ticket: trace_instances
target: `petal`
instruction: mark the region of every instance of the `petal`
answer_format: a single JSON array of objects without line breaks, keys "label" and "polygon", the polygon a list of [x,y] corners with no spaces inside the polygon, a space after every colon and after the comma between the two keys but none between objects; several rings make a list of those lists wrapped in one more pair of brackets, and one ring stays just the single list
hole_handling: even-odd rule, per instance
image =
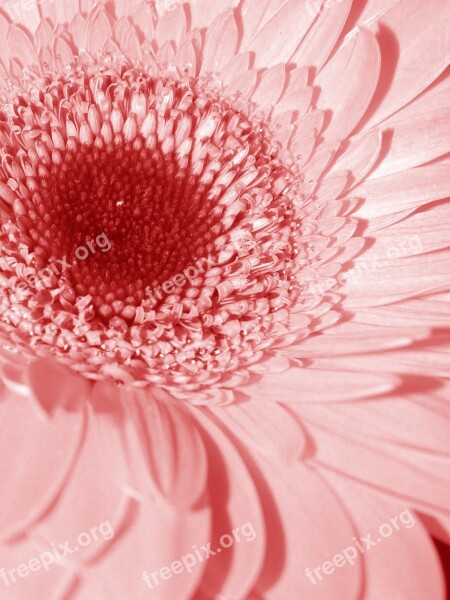
[{"label": "petal", "polygon": [[[445,336],[441,338],[436,336],[437,345],[432,341],[423,341],[420,346],[403,349],[395,349],[381,353],[353,355],[351,359],[353,370],[359,371],[409,374],[401,389],[405,389],[409,380],[412,387],[417,386],[418,393],[422,393],[422,387],[428,383],[421,381],[421,377],[447,377],[450,367],[449,341]],[[314,360],[314,365],[319,368],[330,369],[348,368],[349,357],[336,357],[330,358],[319,358]],[[399,303],[397,307],[404,311],[403,303]],[[443,307],[443,314],[445,319],[446,311]],[[413,378],[419,375],[419,381]],[[444,386],[441,380],[440,385]],[[430,387],[430,381],[427,386]]]},{"label": "petal", "polygon": [[38,0],[31,0],[28,2],[14,2],[6,3],[5,9],[10,15],[13,21],[23,24],[28,30],[34,34],[41,20],[39,12],[40,4]]},{"label": "petal", "polygon": [[30,39],[23,30],[14,26],[10,26],[7,38],[11,59],[17,58],[23,68],[37,63],[37,56],[32,43]]},{"label": "petal", "polygon": [[[401,499],[431,515],[448,511],[450,500],[449,472],[450,458],[436,453],[431,453],[411,445],[407,447],[383,439],[379,440],[370,435],[363,436],[358,432],[346,430],[341,420],[335,417],[333,423],[320,421],[323,418],[304,413],[299,404],[295,409],[302,418],[302,422],[312,437],[316,450],[313,460],[332,470],[355,480],[392,498]],[[364,431],[371,429],[368,422]]]},{"label": "petal", "polygon": [[22,531],[42,516],[52,503],[65,485],[78,454],[82,440],[85,418],[83,409],[68,412],[63,408],[56,408],[51,417],[37,409],[30,395],[26,398],[7,393],[6,399],[0,403],[2,433],[0,437],[2,458],[1,515],[0,529],[2,538],[9,537]]},{"label": "petal", "polygon": [[195,505],[205,493],[207,470],[207,458],[203,444],[195,425],[187,412],[180,403],[170,398],[168,394],[156,393],[152,391],[135,391],[131,389],[123,389],[122,394],[124,404],[129,406],[130,413],[127,425],[127,444],[137,452],[140,460],[135,460],[133,467],[136,472],[136,488],[143,493],[160,493],[168,502],[176,507],[188,508]]},{"label": "petal", "polygon": [[410,328],[414,328],[423,326],[440,328],[448,326],[450,315],[450,306],[446,303],[437,301],[425,296],[422,298],[415,298],[396,304],[374,308],[360,310],[354,315],[354,320],[360,323],[364,323],[381,325],[385,327],[405,326]]},{"label": "petal", "polygon": [[346,296],[344,303],[346,308],[351,308],[382,305],[400,301],[408,298],[425,294],[444,292],[450,288],[450,257],[447,251],[439,251],[428,254],[402,258],[395,260],[391,258],[370,260],[360,257],[354,259],[353,267],[341,276],[340,292]]},{"label": "petal", "polygon": [[[376,19],[372,29],[379,32],[377,36],[382,52],[382,69],[383,77],[371,108],[369,120],[363,124],[366,129],[380,122],[404,106],[413,99],[435,80],[448,65],[450,54],[450,37],[448,33],[450,26],[450,13],[447,0],[432,0],[425,4],[419,0],[399,0],[380,19]],[[424,64],[424,48],[426,53],[426,58]],[[418,65],[425,65],[419,69]]]},{"label": "petal", "polygon": [[235,94],[242,98],[250,98],[256,86],[257,82],[258,74],[256,69],[252,69],[245,73],[239,75],[233,79],[227,88],[227,93],[231,98]]},{"label": "petal", "polygon": [[252,99],[256,104],[256,105],[264,107],[276,105],[283,92],[286,78],[286,68],[284,64],[280,64],[270,68],[263,72],[261,79],[256,90],[253,94]]},{"label": "petal", "polygon": [[[353,522],[358,532],[357,537],[347,542],[358,554],[356,561],[363,560],[365,577],[364,588],[364,600],[377,600],[382,596],[388,598],[394,588],[399,598],[407,598],[413,600],[421,600],[426,597],[445,599],[445,585],[440,561],[433,543],[418,516],[401,503],[389,502],[337,475],[327,471],[322,471],[326,478],[337,492],[347,506]],[[365,554],[361,555],[354,542],[358,541]],[[367,541],[367,533],[371,533],[371,538]],[[347,563],[343,569],[347,569],[351,566]],[[380,547],[374,549],[373,543]]]},{"label": "petal", "polygon": [[294,367],[287,372],[283,374],[283,388],[277,385],[279,378],[271,374],[253,383],[242,387],[241,391],[252,397],[281,402],[297,403],[308,402],[334,402],[349,401],[358,398],[374,396],[385,393],[395,388],[399,383],[396,377],[364,373],[356,373],[349,371],[318,370],[309,368],[301,369]]},{"label": "petal", "polygon": [[32,540],[25,536],[12,543],[0,543],[0,563],[2,567],[0,571],[2,594],[5,599],[22,600],[28,600],[32,598],[60,598],[65,597],[74,580],[74,571],[63,564],[57,563],[53,547],[38,545]]},{"label": "petal", "polygon": [[285,408],[272,401],[267,401],[260,398],[250,400],[232,404],[228,406],[214,408],[210,411],[222,421],[235,436],[239,437],[242,442],[266,455],[280,457],[285,463],[295,460],[303,454],[306,444],[302,431],[297,422],[293,419]]},{"label": "petal", "polygon": [[[302,39],[308,30],[315,17],[317,10],[307,3],[296,0],[289,0],[281,6],[279,2],[273,4],[277,9],[275,13],[269,12],[262,18],[252,39],[244,45],[244,49],[249,50],[255,53],[255,67],[269,67],[281,63],[289,63],[292,56],[299,46]],[[247,9],[249,13],[243,12],[244,29],[247,19],[253,20],[254,16],[249,2]],[[265,2],[258,3],[264,9]]]},{"label": "petal", "polygon": [[306,69],[296,69],[288,74],[288,83],[285,91],[281,99],[277,104],[274,111],[275,116],[288,111],[295,111],[298,116],[305,114],[310,107],[314,88],[307,86]]},{"label": "petal", "polygon": [[220,78],[225,84],[229,84],[235,77],[240,75],[244,75],[248,72],[250,67],[251,57],[250,53],[241,53],[234,56],[221,70],[220,74]]},{"label": "petal", "polygon": [[315,82],[321,90],[317,105],[319,109],[333,111],[330,122],[324,133],[325,139],[341,139],[350,134],[364,114],[374,94],[378,81],[380,69],[380,53],[377,41],[374,35],[366,29],[360,29],[350,36],[335,55],[316,78]]},{"label": "petal", "polygon": [[141,1],[131,16],[133,22],[135,26],[139,28],[143,35],[145,40],[149,40],[153,39],[154,35],[154,24],[152,16],[152,12],[147,3]]},{"label": "petal", "polygon": [[198,71],[197,62],[197,54],[194,42],[188,40],[179,48],[176,54],[174,59],[174,63],[179,67],[182,72],[191,72],[192,76],[196,76]]},{"label": "petal", "polygon": [[215,420],[207,409],[198,409],[192,412],[202,429],[202,434],[207,448],[210,466],[208,484],[213,512],[212,548],[220,549],[219,541],[222,535],[227,534],[235,537],[235,528],[240,530],[240,541],[209,561],[201,587],[208,597],[244,598],[257,580],[263,564],[266,550],[266,529],[258,492],[242,456],[220,425],[220,410],[216,411],[218,416]]},{"label": "petal", "polygon": [[102,4],[98,4],[91,13],[88,19],[86,29],[86,47],[90,53],[94,55],[102,51],[105,43],[113,38],[113,33],[109,18]]},{"label": "petal", "polygon": [[[69,560],[77,563],[88,560],[107,551],[110,544],[118,540],[120,532],[131,511],[134,501],[126,491],[132,486],[121,433],[123,416],[121,409],[118,388],[114,383],[98,382],[94,387],[91,400],[92,404],[87,411],[87,426],[83,444],[69,480],[59,496],[58,501],[38,524],[33,532],[34,536],[49,543],[55,540],[70,540],[71,546],[75,550],[74,554],[69,556]],[[90,538],[90,543],[86,545],[78,542],[84,532],[84,538]]]},{"label": "petal", "polygon": [[295,414],[300,414],[307,421],[320,422],[321,426],[341,432],[347,431],[346,438],[374,441],[381,444],[385,442],[398,445],[405,449],[412,448],[426,452],[445,455],[450,458],[450,447],[448,411],[435,411],[431,405],[415,403],[410,398],[392,395],[387,399],[369,400],[347,404],[343,403],[338,405],[313,404],[302,407],[299,404]]},{"label": "petal", "polygon": [[262,575],[256,587],[257,591],[265,597],[275,600],[284,600],[288,598],[307,598],[311,600],[326,598],[345,598],[349,600],[358,598],[362,575],[360,565],[355,565],[354,569],[337,572],[333,577],[323,581],[320,586],[314,586],[306,574],[309,569],[323,563],[324,557],[334,556],[337,548],[345,548],[354,532],[342,505],[321,477],[312,469],[300,463],[288,467],[277,460],[256,460],[261,488],[265,489],[264,500],[268,532],[268,551]]},{"label": "petal", "polygon": [[[303,40],[299,48],[291,60],[298,65],[308,67],[313,65],[318,73],[325,63],[334,47],[347,19],[352,4],[352,0],[335,0],[327,4],[328,3],[324,3],[321,10],[311,28]],[[310,0],[307,3],[312,9],[314,0]],[[316,7],[319,3],[315,0]]]},{"label": "petal", "polygon": [[238,42],[238,31],[236,22],[232,11],[226,11],[217,17],[217,18],[207,30],[205,45],[203,53],[203,61],[201,71],[202,74],[219,72],[236,54]]},{"label": "petal", "polygon": [[398,113],[399,121],[390,121],[387,129],[383,126],[384,133],[389,145],[381,163],[370,175],[370,179],[381,177],[421,165],[450,152],[450,106],[424,114],[420,114],[414,118],[402,119],[402,113]]},{"label": "petal", "polygon": [[237,6],[240,0],[216,0],[212,2],[209,0],[197,0],[194,2],[190,2],[189,5],[192,21],[192,27],[196,28],[209,27],[218,15],[229,9]]},{"label": "petal", "polygon": [[398,213],[405,214],[413,212],[414,210],[431,202],[445,198],[450,195],[450,165],[432,165],[424,166],[364,182],[353,190],[354,195],[365,199],[364,204],[354,214],[363,219],[369,219],[371,223],[371,228],[376,228],[381,217],[394,215]]},{"label": "petal", "polygon": [[348,189],[350,189],[365,178],[375,164],[380,154],[382,143],[382,135],[380,131],[375,130],[350,141],[349,145],[345,151],[334,163],[329,174],[342,171],[346,171],[350,172],[350,179]]},{"label": "petal", "polygon": [[356,324],[354,328],[346,331],[337,326],[321,335],[311,336],[301,343],[288,348],[285,352],[292,356],[307,358],[341,355],[339,356],[373,352],[408,346],[415,340],[428,338],[430,331],[426,329],[417,329],[394,327],[387,329]]},{"label": "petal", "polygon": [[31,389],[34,398],[38,401],[41,408],[47,413],[51,415],[61,407],[71,410],[77,409],[84,404],[90,393],[90,383],[83,377],[75,373],[71,370],[52,359],[45,358],[33,361],[29,366],[26,373],[26,379]]},{"label": "petal", "polygon": [[370,247],[365,250],[363,259],[367,262],[374,260],[382,261],[387,259],[392,261],[428,253],[439,250],[443,250],[449,247],[450,243],[448,239],[448,228],[450,224],[450,214],[448,201],[438,205],[431,205],[405,218],[401,221],[374,233]]},{"label": "petal", "polygon": [[321,143],[310,159],[303,168],[304,177],[306,182],[314,181],[318,179],[330,163],[340,147],[340,142],[332,140],[333,141]]},{"label": "petal", "polygon": [[36,32],[35,37],[35,47],[37,51],[44,47],[50,47],[52,40],[52,29],[47,21],[42,20]]},{"label": "petal", "polygon": [[[90,568],[84,568],[78,586],[74,589],[72,597],[76,600],[107,598],[113,600],[122,600],[127,597],[136,600],[147,600],[153,592],[159,600],[189,600],[198,586],[207,563],[199,561],[196,557],[194,545],[198,549],[210,539],[210,511],[208,507],[203,507],[194,511],[176,510],[161,499],[146,498],[141,500],[137,511],[122,534],[119,543],[111,545],[107,553]],[[178,564],[184,557],[189,568],[182,566],[181,572]]]},{"label": "petal", "polygon": [[56,22],[61,24],[70,23],[75,16],[79,13],[79,0],[66,0],[63,2],[54,2],[55,6],[55,16]]},{"label": "petal", "polygon": [[186,18],[184,10],[180,4],[172,10],[166,11],[158,21],[155,30],[155,38],[159,47],[163,46],[167,41],[174,41],[179,46],[184,38],[186,33]]}]

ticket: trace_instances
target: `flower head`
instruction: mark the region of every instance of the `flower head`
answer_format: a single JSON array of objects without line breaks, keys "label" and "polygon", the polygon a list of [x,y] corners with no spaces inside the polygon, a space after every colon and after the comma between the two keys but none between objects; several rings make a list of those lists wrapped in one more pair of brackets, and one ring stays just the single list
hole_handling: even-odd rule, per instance
[{"label": "flower head", "polygon": [[[408,577],[432,549],[425,527],[446,541],[447,513],[448,412],[447,407],[449,258],[446,231],[450,190],[448,80],[449,45],[447,0],[378,2],[274,0],[103,3],[39,0],[10,7],[11,16],[0,14],[0,29],[6,38],[0,94],[0,293],[4,422],[20,423],[26,433],[4,440],[17,453],[8,469],[2,537],[12,557],[29,555],[35,545],[70,537],[98,522],[118,533],[104,539],[106,546],[67,551],[59,573],[31,581],[21,597],[122,597],[146,598],[150,580],[163,598],[295,598],[335,598],[378,597],[393,586],[388,564],[395,563],[402,597],[441,596],[442,576],[432,560],[423,580]],[[379,528],[410,509],[411,532],[392,539],[378,559],[362,552],[357,567],[311,581],[304,575],[369,530]],[[161,587],[144,569],[169,564],[207,540],[221,541],[239,524],[255,545],[238,544],[210,563],[200,558]],[[28,477],[18,505],[12,499],[19,471],[15,459],[43,462],[37,478]]]}]

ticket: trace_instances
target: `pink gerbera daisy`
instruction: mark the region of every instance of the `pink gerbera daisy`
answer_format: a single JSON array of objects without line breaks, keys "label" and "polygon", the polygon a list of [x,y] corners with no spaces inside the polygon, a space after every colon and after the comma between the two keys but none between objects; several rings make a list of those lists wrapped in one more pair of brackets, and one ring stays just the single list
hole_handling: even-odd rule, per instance
[{"label": "pink gerbera daisy", "polygon": [[357,600],[445,598],[444,577],[431,536],[450,543],[449,443],[450,261],[448,234],[450,222],[449,100],[450,14],[448,0],[197,0],[184,4],[176,1],[10,0],[0,14],[0,143],[1,429],[0,597],[21,600],[159,599],[164,600]]}]

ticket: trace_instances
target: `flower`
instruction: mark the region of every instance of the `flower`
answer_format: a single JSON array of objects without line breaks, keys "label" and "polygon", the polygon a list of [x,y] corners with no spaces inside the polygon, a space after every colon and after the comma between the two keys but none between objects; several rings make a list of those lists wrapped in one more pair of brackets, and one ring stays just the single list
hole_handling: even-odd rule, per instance
[{"label": "flower", "polygon": [[[12,17],[1,13],[1,100],[0,243],[2,488],[0,586],[13,598],[147,598],[151,590],[157,598],[295,599],[381,597],[444,598],[444,580],[429,533],[449,543],[449,468],[448,403],[449,309],[448,198],[450,191],[448,79],[449,15],[446,0],[341,1],[261,0],[150,3],[138,0],[94,4],[89,0],[37,0],[7,5]],[[379,530],[376,550],[355,546],[363,534]],[[360,553],[345,565],[328,560],[352,546]],[[412,527],[399,531],[399,516],[411,509]]]}]

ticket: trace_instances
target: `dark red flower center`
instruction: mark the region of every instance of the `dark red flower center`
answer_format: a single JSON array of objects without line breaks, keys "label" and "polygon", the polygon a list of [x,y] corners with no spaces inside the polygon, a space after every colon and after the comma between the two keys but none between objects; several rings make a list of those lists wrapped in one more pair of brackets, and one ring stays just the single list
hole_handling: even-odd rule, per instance
[{"label": "dark red flower center", "polygon": [[199,177],[180,167],[174,154],[164,154],[158,149],[148,148],[141,136],[132,141],[106,145],[100,148],[78,144],[75,150],[65,152],[62,156],[62,164],[52,165],[47,174],[37,180],[41,199],[46,209],[44,217],[37,215],[33,224],[39,236],[35,245],[51,250],[53,258],[66,256],[71,268],[65,272],[65,277],[73,286],[74,293],[79,296],[92,295],[93,304],[104,318],[111,317],[118,306],[126,317],[134,312],[125,307],[138,306],[146,296],[146,288],[156,289],[172,277],[208,254],[208,246],[221,232],[221,210],[214,210],[216,204],[208,199],[209,186],[201,182]]}]

